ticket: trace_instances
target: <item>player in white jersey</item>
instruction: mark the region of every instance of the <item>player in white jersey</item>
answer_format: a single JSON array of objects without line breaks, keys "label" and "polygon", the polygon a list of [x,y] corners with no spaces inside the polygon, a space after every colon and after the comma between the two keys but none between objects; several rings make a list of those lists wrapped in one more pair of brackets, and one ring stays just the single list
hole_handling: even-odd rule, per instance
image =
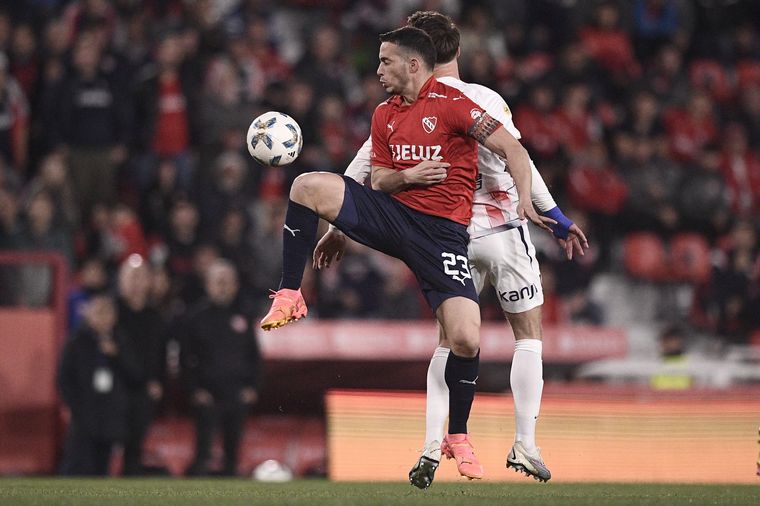
[{"label": "player in white jersey", "polygon": [[[516,339],[510,377],[515,406],[516,432],[514,444],[507,457],[507,466],[546,482],[551,476],[535,443],[535,427],[540,405],[543,384],[541,355],[542,351],[541,309],[543,298],[539,267],[526,223],[517,216],[518,198],[514,182],[503,159],[487,149],[479,147],[479,174],[473,204],[473,216],[468,229],[471,238],[468,250],[470,269],[477,290],[481,291],[487,283],[494,287]],[[450,18],[435,12],[418,12],[409,17],[409,24],[425,31],[431,36],[438,52],[434,74],[439,81],[457,89],[495,118],[516,138],[520,139],[520,133],[514,125],[508,105],[497,93],[481,85],[462,82],[459,78],[457,59],[459,52],[459,32]],[[410,472],[410,482],[419,488],[426,488],[431,484],[441,456],[441,444],[448,407],[448,391],[444,375],[449,350],[445,336],[441,335],[428,369],[427,386],[426,437],[422,455]],[[581,255],[588,246],[584,233],[561,213],[532,161],[532,176],[531,199],[538,209],[558,223],[551,227],[570,260],[576,251]],[[331,228],[319,242],[314,252],[314,268],[327,267],[342,256],[345,240],[340,232]],[[368,138],[344,173],[363,184],[370,174],[371,139]]]}]

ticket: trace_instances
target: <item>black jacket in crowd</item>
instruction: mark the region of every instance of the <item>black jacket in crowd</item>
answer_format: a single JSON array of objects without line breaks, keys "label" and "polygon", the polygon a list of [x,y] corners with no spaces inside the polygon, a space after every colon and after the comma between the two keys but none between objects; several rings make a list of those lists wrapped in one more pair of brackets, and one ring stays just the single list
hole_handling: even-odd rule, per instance
[{"label": "black jacket in crowd", "polygon": [[135,393],[147,394],[146,385],[148,381],[157,381],[163,384],[166,376],[166,356],[167,330],[164,322],[158,311],[151,307],[147,307],[139,311],[132,310],[123,299],[118,300],[118,327],[123,331],[124,337],[128,342],[130,348],[135,353],[142,380],[137,386]]},{"label": "black jacket in crowd", "polygon": [[[75,333],[66,343],[63,352],[57,380],[63,400],[71,410],[72,421],[93,438],[105,440],[121,440],[126,434],[127,403],[128,389],[144,381],[134,352],[117,328],[113,335],[119,352],[113,357],[106,356],[99,350],[98,335],[84,324]],[[111,374],[112,382],[111,388],[104,393],[96,390],[96,375],[104,370]]]},{"label": "black jacket in crowd", "polygon": [[190,394],[200,388],[208,390],[217,401],[234,401],[238,398],[240,390],[246,387],[258,389],[261,366],[259,348],[255,332],[255,322],[249,311],[245,311],[240,303],[235,302],[225,307],[215,305],[205,299],[193,308],[181,325],[181,351],[184,381]]}]

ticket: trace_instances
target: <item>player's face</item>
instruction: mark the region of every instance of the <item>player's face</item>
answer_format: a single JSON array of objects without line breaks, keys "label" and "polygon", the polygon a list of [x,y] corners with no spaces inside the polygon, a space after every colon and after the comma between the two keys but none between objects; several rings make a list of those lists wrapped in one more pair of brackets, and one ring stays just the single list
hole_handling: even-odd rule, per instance
[{"label": "player's face", "polygon": [[409,77],[408,60],[401,51],[398,45],[388,42],[383,42],[380,47],[379,55],[380,63],[377,70],[381,85],[385,88],[386,92],[393,94],[402,94],[410,81]]}]

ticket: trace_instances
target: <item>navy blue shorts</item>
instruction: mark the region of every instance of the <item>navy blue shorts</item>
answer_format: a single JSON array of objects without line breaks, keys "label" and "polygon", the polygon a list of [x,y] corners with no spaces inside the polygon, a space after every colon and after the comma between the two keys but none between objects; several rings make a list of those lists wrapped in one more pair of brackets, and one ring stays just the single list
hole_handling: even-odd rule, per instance
[{"label": "navy blue shorts", "polygon": [[404,261],[415,275],[427,301],[434,313],[447,298],[462,296],[478,302],[478,297],[469,270],[467,251],[469,239],[466,226],[444,218],[428,215],[409,208],[385,193],[363,186],[352,179],[344,176],[345,185],[344,202],[339,214],[333,224],[355,241]]}]

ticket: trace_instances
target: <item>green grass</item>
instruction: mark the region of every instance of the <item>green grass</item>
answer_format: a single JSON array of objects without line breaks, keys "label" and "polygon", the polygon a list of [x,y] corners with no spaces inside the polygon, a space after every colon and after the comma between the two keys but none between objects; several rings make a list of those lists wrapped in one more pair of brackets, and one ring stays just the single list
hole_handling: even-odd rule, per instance
[{"label": "green grass", "polygon": [[261,483],[240,479],[196,480],[170,479],[70,479],[0,478],[0,506],[35,506],[39,505],[72,506],[150,505],[163,506],[211,505],[215,506],[256,505],[357,505],[362,506],[385,505],[512,505],[516,506],[545,505],[578,506],[627,505],[760,505],[760,486],[744,485],[592,484],[541,484],[530,482],[523,484],[471,483],[436,483],[426,493],[403,483],[333,483],[321,480],[296,481],[282,484]]}]

